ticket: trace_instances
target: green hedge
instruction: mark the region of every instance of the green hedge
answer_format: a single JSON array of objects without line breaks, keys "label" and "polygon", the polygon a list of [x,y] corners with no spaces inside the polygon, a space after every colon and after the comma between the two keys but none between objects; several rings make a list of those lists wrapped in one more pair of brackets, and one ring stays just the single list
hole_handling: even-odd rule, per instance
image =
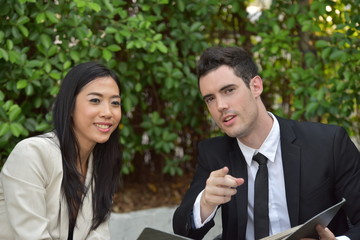
[{"label": "green hedge", "polygon": [[112,69],[119,75],[122,84],[123,114],[120,140],[124,150],[124,161],[122,172],[126,174],[136,171],[162,170],[165,174],[180,175],[185,171],[191,171],[196,158],[196,143],[200,140],[219,133],[212,123],[198,92],[195,71],[196,59],[206,47],[216,44],[222,44],[242,46],[253,54],[261,69],[265,87],[264,100],[269,109],[277,114],[295,119],[326,122],[342,125],[354,136],[359,136],[360,69],[360,23],[359,1],[314,1],[310,4],[303,4],[307,1],[273,1],[271,9],[264,9],[260,19],[255,22],[248,21],[246,10],[249,1],[239,0],[216,1],[212,0],[142,0],[138,1],[82,0],[62,1],[0,0],[0,169],[11,150],[19,140],[51,129],[51,107],[61,80],[72,67],[81,62],[92,60],[100,61]]}]

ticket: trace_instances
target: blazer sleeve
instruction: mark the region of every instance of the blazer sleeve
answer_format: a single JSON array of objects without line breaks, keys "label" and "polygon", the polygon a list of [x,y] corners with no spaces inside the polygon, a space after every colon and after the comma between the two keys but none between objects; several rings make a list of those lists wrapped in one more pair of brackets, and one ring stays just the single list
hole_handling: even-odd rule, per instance
[{"label": "blazer sleeve", "polygon": [[46,188],[48,180],[48,170],[51,169],[51,165],[44,165],[45,160],[49,158],[49,152],[41,148],[39,141],[47,141],[40,139],[25,139],[17,144],[8,158],[2,170],[1,177],[1,181],[3,188],[5,199],[5,205],[7,212],[9,222],[13,231],[15,239],[51,239],[50,235],[47,229],[48,221],[46,217]]},{"label": "blazer sleeve", "polygon": [[87,237],[86,240],[109,240],[110,238],[109,221],[110,220],[108,220],[104,222],[96,229],[91,231]]},{"label": "blazer sleeve", "polygon": [[336,178],[336,195],[340,197],[344,197],[346,199],[346,203],[344,207],[351,226],[349,231],[344,234],[351,239],[360,239],[360,152],[354,144],[350,139],[346,132],[343,128],[339,128],[334,137],[334,151]]},{"label": "blazer sleeve", "polygon": [[207,157],[208,152],[210,152],[205,150],[210,146],[206,146],[205,142],[200,142],[198,146],[198,163],[193,180],[180,205],[175,211],[173,217],[173,227],[174,233],[194,239],[202,239],[205,235],[214,225],[214,220],[212,220],[207,223],[202,227],[198,229],[195,228],[193,221],[192,210],[193,212],[193,206],[198,195],[205,187],[207,179],[212,171],[221,168],[221,167],[217,165]]}]

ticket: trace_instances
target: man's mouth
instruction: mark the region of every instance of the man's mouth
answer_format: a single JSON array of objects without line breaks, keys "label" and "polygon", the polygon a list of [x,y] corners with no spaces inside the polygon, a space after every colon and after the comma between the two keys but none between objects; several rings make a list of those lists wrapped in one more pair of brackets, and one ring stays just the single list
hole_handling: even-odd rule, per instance
[{"label": "man's mouth", "polygon": [[223,122],[227,122],[233,119],[233,117],[234,119],[236,115],[228,115],[230,116],[225,116],[227,117],[223,118]]}]

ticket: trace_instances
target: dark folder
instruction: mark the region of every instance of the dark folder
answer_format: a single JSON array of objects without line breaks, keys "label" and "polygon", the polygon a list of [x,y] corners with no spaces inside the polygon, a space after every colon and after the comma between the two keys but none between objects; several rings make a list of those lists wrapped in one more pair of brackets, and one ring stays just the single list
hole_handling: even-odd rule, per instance
[{"label": "dark folder", "polygon": [[145,227],[137,239],[138,240],[179,240],[190,239],[179,235],[178,235],[165,232],[151,228],[147,227],[146,229]]},{"label": "dark folder", "polygon": [[297,240],[303,238],[318,238],[317,233],[315,229],[316,225],[319,224],[325,227],[330,223],[333,218],[345,202],[347,200],[343,199],[340,202],[321,212],[303,224],[292,228],[280,233],[264,238],[260,239],[263,240]]}]

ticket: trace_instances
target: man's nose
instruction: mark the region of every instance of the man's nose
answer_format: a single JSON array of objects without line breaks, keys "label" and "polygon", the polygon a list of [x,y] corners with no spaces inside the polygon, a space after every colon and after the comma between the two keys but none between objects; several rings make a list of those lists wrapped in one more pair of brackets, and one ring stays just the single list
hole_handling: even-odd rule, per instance
[{"label": "man's nose", "polygon": [[218,111],[222,112],[223,110],[228,109],[228,105],[226,101],[222,98],[217,98],[217,105]]}]

